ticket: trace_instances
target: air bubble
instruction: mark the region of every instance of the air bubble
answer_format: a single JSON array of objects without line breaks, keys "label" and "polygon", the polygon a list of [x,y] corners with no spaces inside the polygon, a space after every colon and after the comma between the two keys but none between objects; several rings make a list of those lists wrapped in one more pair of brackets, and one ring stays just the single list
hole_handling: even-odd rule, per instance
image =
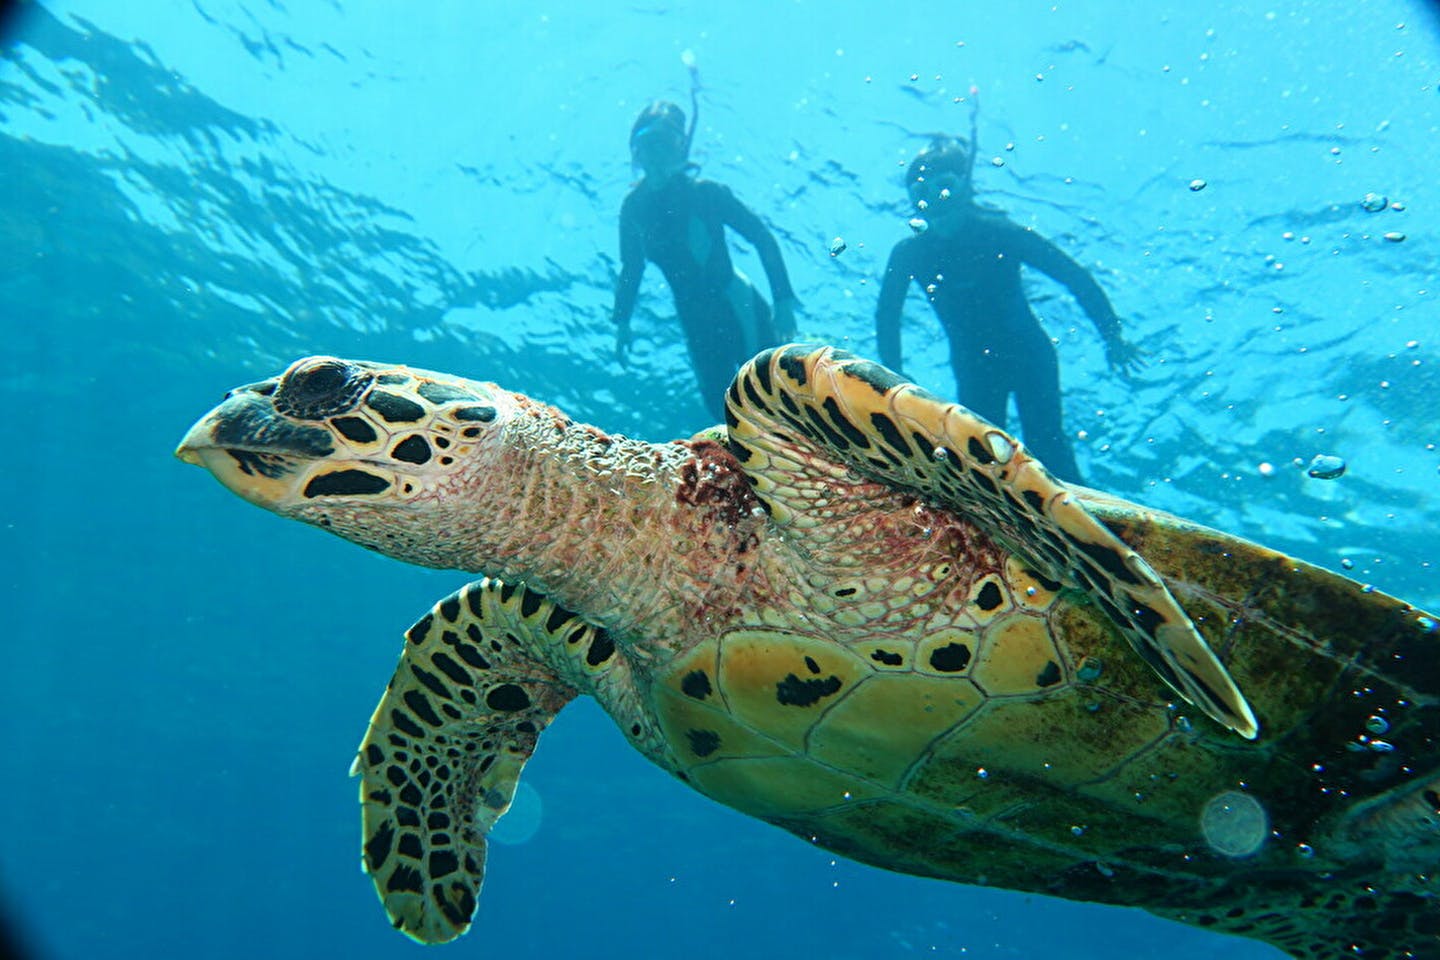
[{"label": "air bubble", "polygon": [[1321,454],[1315,456],[1311,461],[1306,473],[1312,478],[1326,480],[1337,479],[1345,473],[1348,465],[1343,458],[1332,455]]},{"label": "air bubble", "polygon": [[1373,192],[1367,192],[1360,202],[1363,209],[1371,213],[1383,211],[1387,206],[1389,202],[1387,197]]},{"label": "air bubble", "polygon": [[836,236],[832,240],[829,246],[829,254],[832,258],[837,257],[847,249],[847,245],[842,237]]},{"label": "air bubble", "polygon": [[1389,725],[1387,720],[1377,715],[1372,715],[1367,720],[1365,724],[1367,731],[1374,734],[1383,734],[1389,731]]},{"label": "air bubble", "polygon": [[1207,186],[1207,180],[1197,178],[1190,181],[1188,186],[1190,191],[1197,192],[1204,190]]},{"label": "air bubble", "polygon": [[1268,817],[1262,805],[1253,796],[1237,791],[1226,791],[1209,800],[1201,814],[1200,824],[1203,835],[1212,849],[1224,856],[1238,858],[1254,854],[1264,843],[1269,831]]},{"label": "air bubble", "polygon": [[1434,618],[1422,615],[1416,618],[1416,623],[1424,633],[1435,633],[1440,626]]},{"label": "air bubble", "polygon": [[911,230],[917,235],[922,234],[928,230],[928,222],[922,218],[917,217],[909,220],[908,224]]},{"label": "air bubble", "polygon": [[949,452],[947,448],[940,446],[933,449],[932,458],[938,462],[945,462],[949,457]]}]

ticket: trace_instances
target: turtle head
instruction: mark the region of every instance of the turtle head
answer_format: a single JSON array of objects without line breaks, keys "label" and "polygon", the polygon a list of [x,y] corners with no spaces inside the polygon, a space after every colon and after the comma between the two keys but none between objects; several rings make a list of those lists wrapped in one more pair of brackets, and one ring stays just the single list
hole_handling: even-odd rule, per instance
[{"label": "turtle head", "polygon": [[[319,525],[392,555],[404,555],[403,542],[424,536],[400,518],[407,514],[421,518],[445,490],[471,486],[498,453],[503,425],[514,412],[514,397],[497,387],[416,369],[318,356],[297,360],[280,376],[231,390],[220,404],[192,426],[175,453],[183,461],[205,467],[226,487],[249,501],[277,513]],[[388,542],[376,542],[379,528]]]}]

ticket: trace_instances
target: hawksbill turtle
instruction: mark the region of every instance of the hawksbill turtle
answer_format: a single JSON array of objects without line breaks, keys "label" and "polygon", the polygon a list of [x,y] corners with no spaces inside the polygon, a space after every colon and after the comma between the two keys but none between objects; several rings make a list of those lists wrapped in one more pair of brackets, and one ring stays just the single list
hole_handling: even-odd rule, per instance
[{"label": "hawksbill turtle", "polygon": [[727,424],[689,439],[656,445],[609,434],[498,386],[401,366],[316,357],[298,360],[280,376],[234,390],[190,430],[177,452],[247,500],[407,562],[484,575],[438,603],[407,631],[399,663],[358,750],[364,862],[393,925],[419,942],[449,941],[471,925],[484,872],[487,832],[505,812],[542,731],[573,697],[594,696],[640,753],[701,793],[858,861],[905,873],[1144,909],[1177,921],[1266,941],[1300,959],[1440,957],[1440,645],[1432,616],[1350,580],[1229,535],[1096,492],[1062,485],[1004,431],[865,360],[829,347],[790,346],[763,352],[740,370],[727,394]]}]

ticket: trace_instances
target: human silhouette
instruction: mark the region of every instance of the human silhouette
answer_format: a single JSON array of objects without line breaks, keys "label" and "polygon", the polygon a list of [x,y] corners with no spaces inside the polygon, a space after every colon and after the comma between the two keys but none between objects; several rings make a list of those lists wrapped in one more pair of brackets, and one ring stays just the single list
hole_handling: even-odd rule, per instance
[{"label": "human silhouette", "polygon": [[[620,218],[621,269],[611,318],[615,322],[617,359],[626,364],[632,339],[630,321],[647,261],[659,265],[670,287],[698,385],[708,412],[719,421],[724,419],[724,395],[738,367],[760,350],[794,336],[796,303],[779,247],[767,226],[724,185],[697,177],[688,156],[695,125],[687,130],[683,111],[672,102],[656,101],[642,110],[629,134],[632,162],[644,172],[623,202]],[[775,305],[773,312],[763,296],[731,263],[724,228],[729,227],[754,245],[767,275]]]},{"label": "human silhouette", "polygon": [[972,173],[974,153],[964,138],[938,137],[916,155],[906,174],[907,191],[917,211],[916,232],[896,244],[890,254],[875,315],[880,361],[898,371],[902,365],[900,320],[907,289],[912,281],[925,292],[950,342],[950,361],[956,380],[958,402],[1002,428],[1006,425],[1008,398],[1014,394],[1025,445],[1057,477],[1078,482],[1079,470],[1062,425],[1058,362],[1055,348],[1030,307],[1020,278],[1022,264],[1040,270],[1067,288],[1100,331],[1110,368],[1125,374],[1142,364],[1139,351],[1122,337],[1120,322],[1108,298],[1090,273],[1043,236],[1008,219],[1002,212],[975,204]]}]

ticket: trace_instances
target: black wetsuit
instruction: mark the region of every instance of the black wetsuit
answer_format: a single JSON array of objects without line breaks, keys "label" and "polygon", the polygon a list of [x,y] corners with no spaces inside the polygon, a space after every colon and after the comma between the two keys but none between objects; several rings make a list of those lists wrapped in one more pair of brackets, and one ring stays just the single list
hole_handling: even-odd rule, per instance
[{"label": "black wetsuit", "polygon": [[723,421],[725,392],[739,367],[760,349],[776,344],[768,303],[737,275],[729,256],[724,230],[727,225],[754,245],[765,269],[775,300],[792,299],[793,294],[777,242],[765,225],[722,184],[678,173],[658,187],[643,183],[632,189],[623,203],[620,220],[621,275],[613,314],[618,323],[628,323],[647,259],[661,267],[671,289],[702,397],[711,415]]},{"label": "black wetsuit", "polygon": [[908,284],[912,280],[926,293],[950,341],[950,357],[960,403],[1002,428],[1006,425],[1008,396],[1015,396],[1026,446],[1050,471],[1062,479],[1079,480],[1079,472],[1062,426],[1058,363],[1055,348],[1031,310],[1022,286],[1020,268],[1023,263],[1043,272],[1068,288],[1108,342],[1120,335],[1120,324],[1108,299],[1089,272],[1039,234],[1014,223],[999,213],[972,207],[949,235],[935,230],[900,241],[892,250],[879,296],[876,318],[880,362],[899,370],[901,363],[900,318]]}]

